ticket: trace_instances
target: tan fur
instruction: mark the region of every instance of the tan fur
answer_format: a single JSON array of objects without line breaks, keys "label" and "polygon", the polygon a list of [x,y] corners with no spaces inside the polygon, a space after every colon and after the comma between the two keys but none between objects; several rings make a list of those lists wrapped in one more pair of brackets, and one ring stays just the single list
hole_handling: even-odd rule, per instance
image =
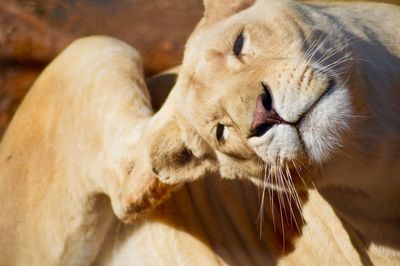
[{"label": "tan fur", "polygon": [[[117,222],[111,227],[95,265],[251,265],[362,265],[364,255],[358,253],[345,229],[332,209],[316,190],[312,190],[305,202],[303,213],[305,221],[300,238],[294,226],[286,225],[284,235],[277,219],[274,226],[268,202],[265,206],[265,216],[262,228],[257,220],[260,205],[256,187],[249,182],[241,181],[223,181],[217,176],[208,176],[207,178],[188,183],[152,214],[132,225],[128,225]],[[286,238],[284,246],[282,237]]]},{"label": "tan fur", "polygon": [[[154,138],[151,132],[146,137],[153,168],[163,182],[176,183],[194,179],[189,175],[182,175],[181,170],[186,163],[173,164],[181,150],[189,150],[192,156],[184,162],[201,159],[214,167],[218,164],[220,174],[227,178],[249,179],[269,193],[281,196],[280,205],[288,192],[295,203],[298,191],[308,191],[307,187],[315,187],[337,215],[363,262],[389,265],[400,262],[400,206],[399,159],[400,139],[399,107],[400,29],[400,7],[392,5],[371,3],[302,3],[291,1],[258,0],[253,3],[237,1],[231,5],[221,0],[220,5],[206,1],[206,14],[214,14],[203,18],[188,41],[179,78],[166,103],[169,108],[167,112],[162,109],[157,115],[168,121],[168,127],[159,127],[156,133],[164,138]],[[257,98],[263,92],[262,81],[268,84],[276,111],[288,123],[276,125],[259,136],[252,136],[250,130]],[[242,31],[245,38],[242,54],[237,58],[233,53],[233,42]],[[217,123],[224,124],[229,133],[224,141],[216,141]],[[163,140],[174,138],[168,151],[156,148],[163,144]],[[175,122],[180,130],[168,136]],[[322,254],[319,248],[313,251],[316,257]],[[186,171],[196,171],[196,164]],[[208,172],[203,168],[200,173]]]},{"label": "tan fur", "polygon": [[[321,264],[326,261],[337,264],[360,265],[360,259],[337,217],[315,190],[305,199],[303,237],[299,239],[297,231],[289,224],[283,229],[278,220],[271,219],[270,204],[266,203],[262,230],[256,222],[259,211],[259,196],[256,188],[247,182],[220,181],[218,176],[210,175],[206,178],[186,185],[154,212],[142,218],[135,216],[157,204],[156,199],[165,196],[164,189],[152,176],[146,157],[146,146],[154,136],[160,151],[182,150],[181,144],[173,142],[163,130],[158,132],[157,125],[173,134],[175,141],[182,133],[176,122],[161,116],[168,108],[168,101],[161,112],[152,118],[146,90],[141,79],[140,62],[135,51],[121,42],[105,37],[92,37],[76,41],[50,65],[35,84],[16,115],[1,144],[2,217],[1,222],[1,265],[87,265],[92,262],[96,265],[127,265],[138,264],[163,265],[188,264],[235,265],[296,264],[300,261]],[[207,165],[211,158],[186,160],[181,161],[178,178],[198,178],[207,174],[216,165]],[[109,196],[119,217],[126,220],[136,217],[133,225],[125,225],[115,219],[108,199],[105,195]],[[330,243],[317,256],[313,251],[322,243]],[[174,161],[164,160],[165,167],[171,167]],[[123,205],[123,198],[136,204]],[[345,252],[344,256],[336,255],[339,250]],[[319,241],[312,240],[315,234]]]},{"label": "tan fur", "polygon": [[[398,170],[394,163],[398,157],[397,146],[396,101],[398,42],[398,7],[370,4],[348,4],[306,6],[286,1],[259,1],[255,5],[238,1],[228,10],[216,10],[230,6],[225,1],[205,7],[215,9],[199,25],[188,43],[183,66],[177,85],[160,111],[152,119],[149,105],[139,91],[145,93],[131,60],[131,49],[112,40],[107,46],[109,51],[124,49],[124,59],[103,63],[101,69],[117,67],[117,71],[98,72],[95,62],[105,54],[93,52],[99,44],[84,45],[58,59],[39,80],[16,116],[0,147],[1,179],[2,210],[8,219],[2,219],[1,244],[5,264],[88,264],[97,256],[95,263],[100,265],[161,264],[246,264],[321,265],[398,264]],[[297,186],[303,206],[297,209],[284,199],[280,202],[288,211],[291,206],[299,228],[295,227],[292,213],[281,214],[277,204],[270,208],[270,203],[279,196],[290,197],[285,186],[276,186],[274,191],[259,191],[243,181],[218,181],[217,169],[224,177],[250,179],[263,187],[261,156],[256,144],[246,139],[255,104],[255,98],[261,92],[258,79],[266,73],[272,85],[285,81],[296,85],[290,74],[297,76],[290,61],[286,67],[282,60],[294,49],[281,49],[296,36],[298,27],[311,31],[313,15],[323,31],[332,26],[321,13],[336,18],[365,42],[355,42],[359,57],[367,55],[376,64],[370,65],[361,60],[354,64],[346,86],[355,88],[356,94],[346,94],[338,106],[348,108],[349,113],[342,113],[343,128],[337,132],[343,139],[342,150],[338,139],[334,139],[333,148],[321,157],[288,147],[286,155],[301,156],[301,160],[318,159],[323,166],[324,174],[318,170],[303,173],[317,187],[306,191]],[[255,45],[247,47],[251,55],[266,55],[265,50],[281,51],[266,56],[268,65],[261,59],[245,72],[236,58],[231,58],[231,47],[237,32],[236,23],[250,25],[254,19],[256,23],[251,33]],[[327,82],[323,79],[314,81],[311,77],[309,90],[294,95],[284,87],[274,86],[274,95],[281,93],[281,107],[286,106],[285,99],[296,99],[287,111],[285,119],[293,120],[323,92]],[[157,210],[146,217],[136,218],[136,224],[127,227],[114,221],[106,197],[93,195],[108,195],[118,217],[128,221],[143,209],[154,206],[170,187],[164,187],[153,177],[155,173],[165,183],[175,184],[209,175],[209,177],[186,185]],[[218,122],[227,124],[231,118],[233,122],[224,146],[215,142],[215,131],[209,131]],[[61,81],[67,82],[68,94],[38,93],[49,85],[59,87]],[[256,223],[260,200],[264,194],[264,215],[261,241]],[[50,122],[48,114],[60,107],[58,123]],[[57,160],[65,168],[50,169],[46,160]],[[74,90],[83,86],[99,92],[87,95]],[[261,29],[272,22],[275,28],[266,35]],[[380,27],[375,26],[379,17],[387,18]],[[378,85],[392,96],[379,94]],[[82,107],[83,99],[89,101],[88,110]],[[369,119],[354,120],[357,113]],[[10,151],[22,157],[13,161]],[[286,29],[291,34],[273,35]],[[279,136],[291,135],[284,129]],[[123,65],[130,70],[126,78]],[[104,113],[116,114],[105,119]],[[355,131],[360,139],[351,137]],[[316,163],[311,160],[311,171]],[[270,152],[270,146],[263,151]]]},{"label": "tan fur", "polygon": [[93,261],[114,218],[110,200],[115,213],[120,219],[131,220],[158,203],[172,187],[162,185],[137,157],[136,144],[143,128],[152,114],[149,95],[143,80],[141,61],[137,52],[126,44],[108,37],[91,37],[76,41],[51,63],[38,79],[24,100],[13,119],[0,145],[0,265],[88,265]]}]

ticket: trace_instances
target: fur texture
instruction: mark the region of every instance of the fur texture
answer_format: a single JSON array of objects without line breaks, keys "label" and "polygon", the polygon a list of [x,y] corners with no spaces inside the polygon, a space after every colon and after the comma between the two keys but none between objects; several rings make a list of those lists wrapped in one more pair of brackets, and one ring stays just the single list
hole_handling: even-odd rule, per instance
[{"label": "fur texture", "polygon": [[[206,13],[188,42],[179,79],[162,109],[152,118],[147,96],[137,71],[136,54],[124,44],[108,39],[75,44],[49,67],[35,85],[15,117],[0,146],[2,211],[8,218],[1,221],[2,264],[88,264],[96,258],[95,264],[152,263],[265,264],[384,264],[396,264],[399,260],[399,169],[396,165],[399,155],[398,90],[399,50],[399,7],[376,4],[302,4],[291,1],[220,1],[206,1]],[[257,97],[264,92],[261,81],[268,83],[277,113],[292,125],[304,115],[297,130],[287,124],[274,126],[262,135],[249,137]],[[105,195],[109,196],[115,213],[122,219],[130,221],[137,213],[155,206],[174,186],[164,188],[154,176],[171,185],[199,178],[219,171],[223,177],[249,179],[262,188],[259,195],[242,181],[219,182],[216,175],[187,185],[155,212],[138,219],[134,226],[115,225]],[[232,51],[237,35],[243,32],[244,40],[241,56],[235,56]],[[216,137],[218,123],[225,126],[219,141]],[[257,230],[253,222],[264,217],[262,229]],[[305,189],[304,185],[313,186],[317,189]]]},{"label": "fur texture", "polygon": [[89,265],[95,258],[114,218],[110,200],[115,214],[121,219],[130,221],[157,204],[173,188],[160,183],[137,157],[137,144],[142,130],[152,114],[149,95],[143,80],[141,61],[137,52],[126,44],[108,37],[90,37],[76,41],[51,63],[34,84],[16,113],[0,145],[0,210],[2,217],[0,221],[0,265]]}]

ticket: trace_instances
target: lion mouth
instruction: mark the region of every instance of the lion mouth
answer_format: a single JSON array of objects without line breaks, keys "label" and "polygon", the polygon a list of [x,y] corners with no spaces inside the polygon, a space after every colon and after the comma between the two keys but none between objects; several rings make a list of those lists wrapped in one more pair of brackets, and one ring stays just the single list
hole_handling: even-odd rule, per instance
[{"label": "lion mouth", "polygon": [[328,96],[333,93],[336,87],[336,82],[334,79],[330,79],[332,80],[329,80],[328,85],[325,91],[320,96],[304,113],[300,115],[300,118],[295,122],[291,124],[294,125],[298,130],[300,127],[300,126],[307,116],[308,114],[312,112],[315,108],[322,100]]},{"label": "lion mouth", "polygon": [[268,86],[263,82],[261,83],[264,89],[264,92],[258,96],[256,106],[253,117],[253,120],[250,127],[250,133],[248,138],[256,137],[260,137],[270,130],[273,126],[281,124],[287,124],[293,126],[298,129],[307,116],[322,99],[327,96],[331,94],[336,86],[336,81],[332,79],[328,81],[328,85],[326,89],[310,107],[300,115],[298,120],[294,122],[289,122],[283,119],[274,108],[272,100],[272,94],[271,94]]},{"label": "lion mouth", "polygon": [[[338,104],[336,99],[344,99],[343,91],[338,89],[337,83],[333,79],[328,82],[324,91],[300,117],[296,122],[292,123],[281,120],[273,124],[272,128],[261,134],[256,134],[261,132],[266,124],[253,122],[257,125],[251,128],[257,133],[252,135],[248,140],[250,145],[253,150],[262,160],[266,166],[266,176],[271,175],[268,171],[271,170],[273,173],[266,181],[269,185],[285,187],[285,180],[291,180],[294,184],[299,185],[303,184],[302,174],[310,171],[309,166],[300,168],[299,165],[309,164],[311,162],[320,162],[330,156],[332,150],[336,147],[340,140],[340,131],[339,130],[346,121],[347,116],[340,113],[344,112],[336,109],[343,105]],[[262,112],[260,104],[263,104],[259,101],[255,113]],[[286,178],[279,178],[279,176],[286,176]],[[268,115],[271,115],[272,108]]]}]

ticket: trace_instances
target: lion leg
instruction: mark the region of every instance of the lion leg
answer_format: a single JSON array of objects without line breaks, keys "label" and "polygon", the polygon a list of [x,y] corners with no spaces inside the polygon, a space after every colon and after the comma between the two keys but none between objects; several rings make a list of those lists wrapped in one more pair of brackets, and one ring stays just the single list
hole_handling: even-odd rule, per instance
[{"label": "lion leg", "polygon": [[0,145],[0,210],[6,217],[0,220],[0,264],[63,265],[78,263],[87,265],[95,256],[113,218],[112,212],[100,195],[109,195],[115,215],[127,221],[155,205],[169,192],[171,187],[162,185],[146,167],[146,157],[139,162],[134,162],[135,153],[139,151],[138,142],[141,132],[153,113],[148,92],[144,82],[140,57],[135,50],[123,42],[107,37],[87,37],[74,42],[47,67],[30,90],[14,117]]}]

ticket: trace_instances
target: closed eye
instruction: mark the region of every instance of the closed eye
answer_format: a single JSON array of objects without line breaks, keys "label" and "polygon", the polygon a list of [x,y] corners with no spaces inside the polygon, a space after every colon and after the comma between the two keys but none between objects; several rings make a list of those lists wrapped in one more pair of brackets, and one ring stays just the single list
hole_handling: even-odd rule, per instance
[{"label": "closed eye", "polygon": [[239,57],[241,55],[245,39],[243,35],[243,32],[241,32],[237,37],[234,43],[233,48],[233,52],[235,56]]}]

